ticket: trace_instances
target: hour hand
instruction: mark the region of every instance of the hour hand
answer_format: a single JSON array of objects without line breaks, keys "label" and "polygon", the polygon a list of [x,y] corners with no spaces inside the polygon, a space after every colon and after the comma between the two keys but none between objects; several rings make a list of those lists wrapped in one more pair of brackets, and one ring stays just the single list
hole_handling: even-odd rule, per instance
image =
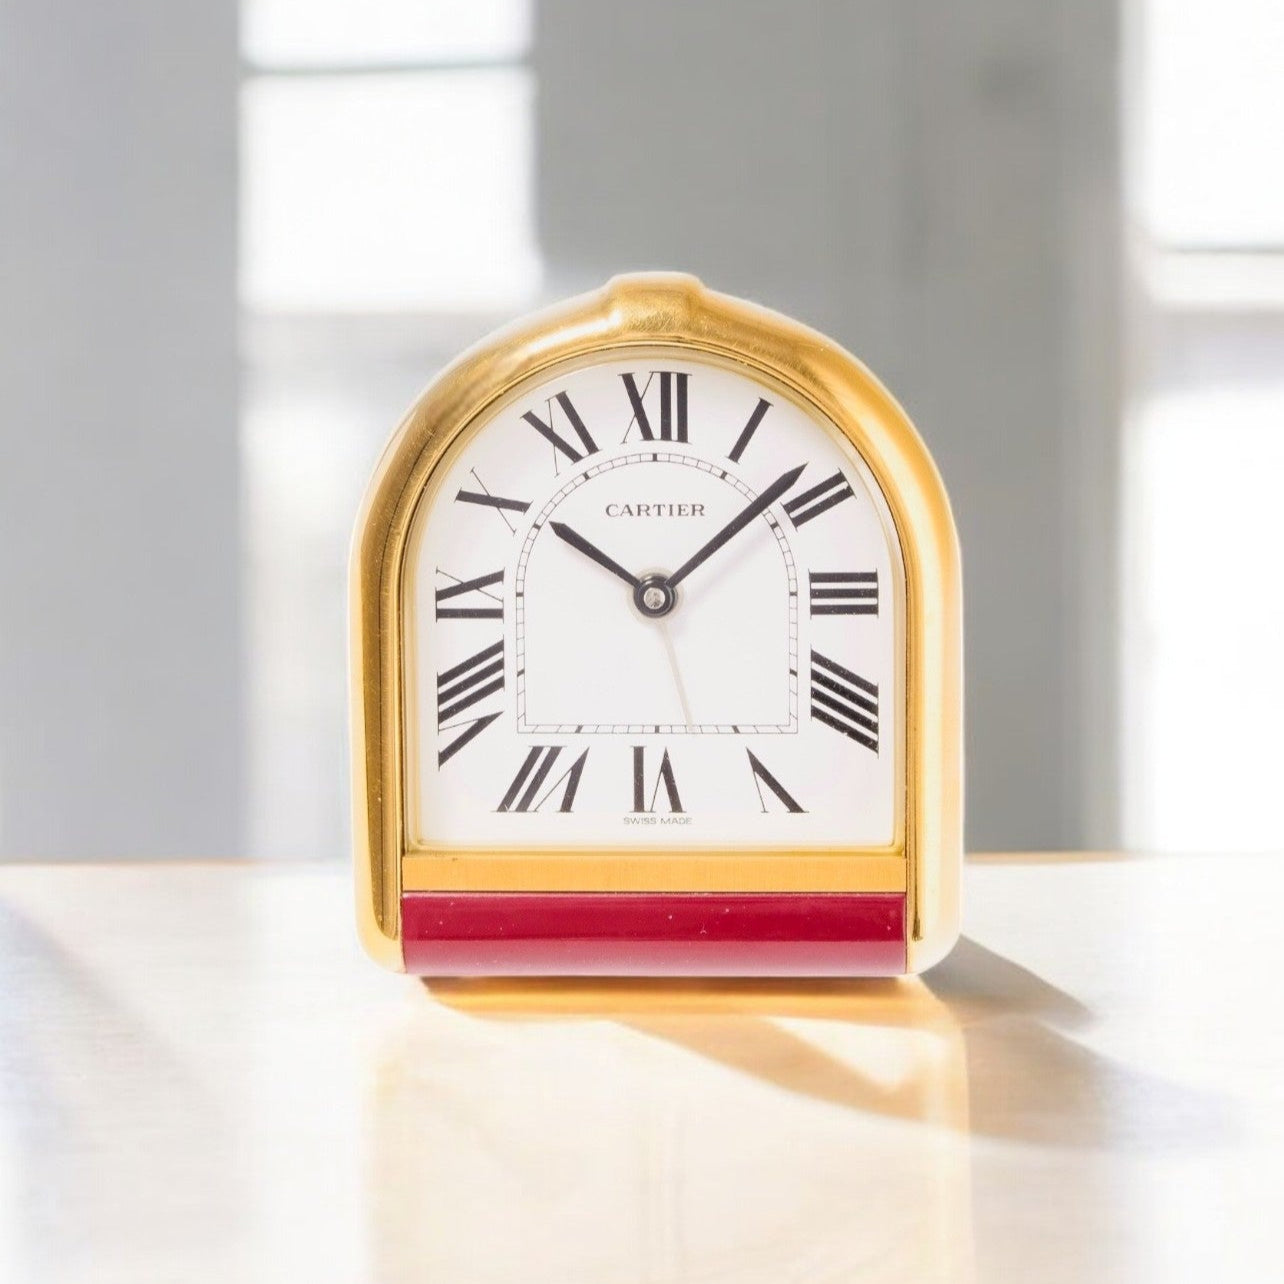
[{"label": "hour hand", "polygon": [[641,588],[640,580],[628,571],[597,547],[564,523],[551,520],[549,526],[560,539],[615,575],[636,590]]}]

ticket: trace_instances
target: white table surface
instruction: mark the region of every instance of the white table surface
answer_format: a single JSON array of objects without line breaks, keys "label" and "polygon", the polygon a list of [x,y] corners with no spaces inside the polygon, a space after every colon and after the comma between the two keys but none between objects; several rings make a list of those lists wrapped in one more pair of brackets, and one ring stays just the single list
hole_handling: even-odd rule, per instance
[{"label": "white table surface", "polygon": [[968,867],[965,941],[926,981],[850,983],[464,983],[430,988],[367,963],[353,939],[348,871],[328,866],[185,863],[0,867],[0,1280],[17,1282],[414,1281],[593,1284],[719,1281],[818,1284],[828,1281],[1200,1281],[1284,1279],[1284,939],[1274,898],[1284,891],[1284,857],[1130,858],[1104,856],[988,858]]}]

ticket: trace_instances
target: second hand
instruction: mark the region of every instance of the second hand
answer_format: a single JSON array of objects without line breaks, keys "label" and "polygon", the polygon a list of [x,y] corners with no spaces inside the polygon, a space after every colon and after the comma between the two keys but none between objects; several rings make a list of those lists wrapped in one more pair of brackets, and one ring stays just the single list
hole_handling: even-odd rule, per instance
[{"label": "second hand", "polygon": [[675,647],[666,620],[656,619],[660,631],[685,722],[686,728],[691,728],[694,724],[685,687],[678,664]]}]

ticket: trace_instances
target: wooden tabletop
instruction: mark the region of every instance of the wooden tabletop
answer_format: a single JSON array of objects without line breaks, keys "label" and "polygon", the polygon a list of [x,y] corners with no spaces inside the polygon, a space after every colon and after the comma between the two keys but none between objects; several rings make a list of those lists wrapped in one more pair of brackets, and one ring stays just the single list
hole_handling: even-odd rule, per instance
[{"label": "wooden tabletop", "polygon": [[898,1281],[1162,1281],[1278,1278],[1284,1164],[1284,940],[1273,895],[1284,891],[1284,858],[993,857],[968,866],[964,941],[925,981],[850,983],[423,983],[379,971],[355,946],[347,870],[326,866],[185,863],[0,867],[0,1281],[150,1281],[445,1281],[449,1284]]}]

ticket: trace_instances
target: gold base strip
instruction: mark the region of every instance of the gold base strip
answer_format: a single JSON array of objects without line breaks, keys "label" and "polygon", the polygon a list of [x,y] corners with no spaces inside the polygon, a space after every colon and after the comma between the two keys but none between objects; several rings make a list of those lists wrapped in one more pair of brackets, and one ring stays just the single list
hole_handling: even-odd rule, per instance
[{"label": "gold base strip", "polygon": [[562,852],[518,855],[499,852],[410,852],[403,858],[402,891],[532,891],[811,892],[906,892],[907,863],[901,854],[796,853],[690,853],[672,856],[626,853],[604,856],[599,852]]}]

